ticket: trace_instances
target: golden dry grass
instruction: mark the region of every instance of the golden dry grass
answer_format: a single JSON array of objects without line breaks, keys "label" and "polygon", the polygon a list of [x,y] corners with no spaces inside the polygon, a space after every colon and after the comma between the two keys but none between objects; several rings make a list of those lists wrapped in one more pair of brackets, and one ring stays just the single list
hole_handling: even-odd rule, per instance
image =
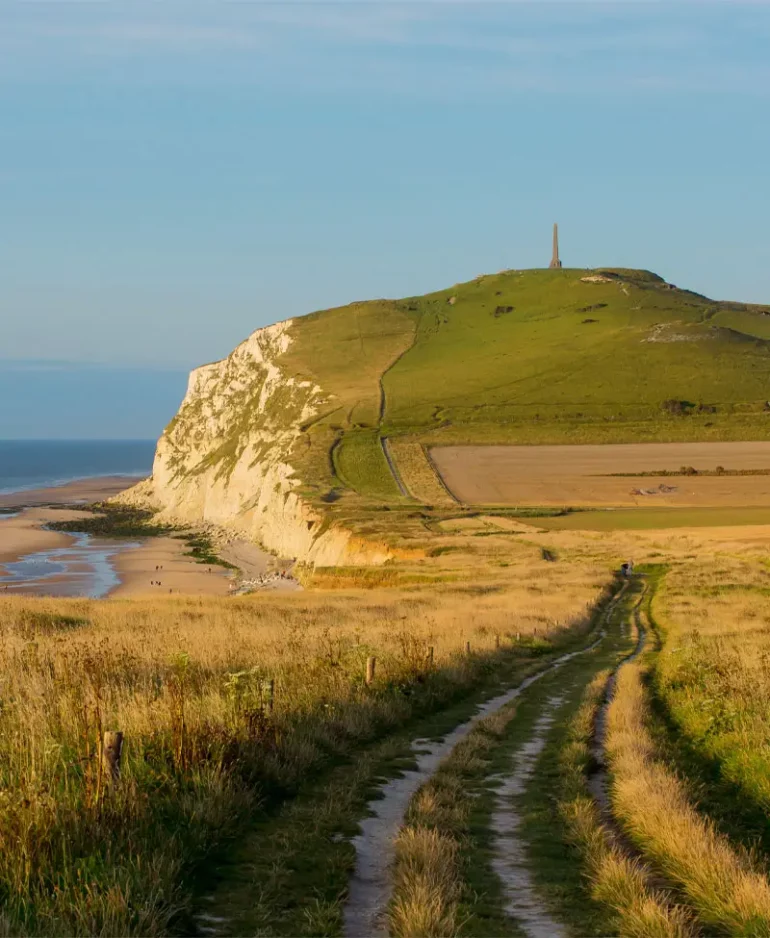
[{"label": "golden dry grass", "polygon": [[659,757],[647,726],[649,717],[648,706],[641,680],[641,665],[634,663],[621,668],[616,691],[608,713],[607,750],[612,772],[611,798],[614,812],[633,841],[664,875],[683,892],[706,927],[719,929],[731,935],[770,935],[770,883],[743,850],[731,846],[693,806],[686,787]]},{"label": "golden dry grass", "polygon": [[458,864],[459,844],[455,839],[437,830],[421,825],[410,825],[400,831],[397,842],[397,859],[394,877],[396,896],[389,913],[391,933],[402,938],[417,936],[441,938],[457,934],[458,922],[458,902],[461,886]]},{"label": "golden dry grass", "polygon": [[400,476],[407,489],[414,498],[427,505],[453,507],[455,503],[431,463],[424,446],[418,442],[395,440],[390,440],[389,445]]},{"label": "golden dry grass", "polygon": [[460,909],[466,871],[462,869],[461,855],[469,837],[468,822],[477,792],[470,790],[469,780],[483,778],[488,771],[489,759],[516,713],[516,706],[509,706],[480,721],[471,733],[456,746],[433,777],[420,789],[410,804],[405,825],[401,828],[396,843],[396,857],[393,876],[394,896],[389,912],[390,932],[398,938],[426,937],[447,938],[461,933],[463,921]]},{"label": "golden dry grass", "polygon": [[[213,598],[114,601],[3,599],[0,603],[0,884],[13,934],[161,934],[190,899],[184,881],[214,843],[232,834],[258,798],[287,797],[328,759],[405,722],[417,707],[436,707],[479,684],[494,658],[497,636],[527,635],[548,629],[554,640],[582,622],[606,583],[606,572],[590,561],[579,567],[545,563],[534,548],[505,549],[511,565],[478,583],[468,576],[468,558],[452,553],[424,564],[424,570],[457,575],[457,582],[404,589],[262,595],[221,601]],[[99,750],[103,730],[118,729],[127,734],[121,783],[113,792],[100,771]],[[365,660],[377,656],[377,676],[372,688],[364,685]],[[274,709],[269,704],[266,681],[275,681]],[[435,648],[432,668],[425,659],[428,646]]]},{"label": "golden dry grass", "polygon": [[567,741],[561,753],[560,764],[564,786],[559,808],[568,830],[570,838],[582,855],[592,897],[613,911],[613,925],[619,934],[633,938],[686,938],[694,933],[686,913],[655,886],[649,868],[626,854],[615,842],[610,832],[602,822],[597,805],[588,794],[585,772],[590,759],[590,742],[597,711],[609,673],[605,671],[598,674],[588,687],[582,703],[571,723]]},{"label": "golden dry grass", "polygon": [[710,556],[697,554],[687,563],[672,566],[653,609],[667,639],[657,669],[656,686],[665,701],[677,726],[706,758],[718,762],[723,778],[739,787],[746,798],[765,812],[770,810],[770,725],[767,719],[770,699],[770,572],[767,563],[767,538],[742,545],[723,545]]}]

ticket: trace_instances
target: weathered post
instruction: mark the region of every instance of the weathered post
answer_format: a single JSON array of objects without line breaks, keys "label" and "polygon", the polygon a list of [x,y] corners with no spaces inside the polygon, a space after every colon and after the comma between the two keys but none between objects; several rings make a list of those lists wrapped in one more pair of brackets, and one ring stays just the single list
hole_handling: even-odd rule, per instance
[{"label": "weathered post", "polygon": [[516,636],[516,640],[518,644],[521,640],[521,635],[520,631],[517,631]]},{"label": "weathered post", "polygon": [[263,682],[262,686],[263,708],[267,710],[268,713],[272,713],[274,709],[275,683],[274,679],[270,679]]},{"label": "weathered post", "polygon": [[471,645],[470,641],[467,641],[465,645],[465,650],[467,655],[470,655],[471,651]]},{"label": "weathered post", "polygon": [[434,663],[434,646],[429,646],[427,652],[427,663],[429,668],[432,668]]},{"label": "weathered post", "polygon": [[495,647],[498,651],[499,650],[501,642],[500,634],[498,632],[495,637]]},{"label": "weathered post", "polygon": [[124,732],[112,731],[104,732],[102,748],[102,774],[108,785],[119,782],[121,767],[121,758],[124,739]]},{"label": "weathered post", "polygon": [[376,665],[376,657],[372,656],[367,658],[366,667],[366,685],[369,686],[373,683],[375,677]]}]

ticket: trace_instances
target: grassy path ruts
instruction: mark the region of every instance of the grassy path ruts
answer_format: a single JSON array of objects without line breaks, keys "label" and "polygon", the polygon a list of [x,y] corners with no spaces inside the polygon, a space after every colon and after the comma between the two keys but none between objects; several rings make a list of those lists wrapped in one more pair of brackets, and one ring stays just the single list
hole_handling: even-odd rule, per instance
[{"label": "grassy path ruts", "polygon": [[[459,744],[412,801],[406,825],[399,838],[395,896],[391,908],[391,930],[394,935],[522,935],[552,932],[553,918],[579,926],[581,935],[606,935],[606,918],[601,907],[587,895],[575,852],[565,847],[566,829],[553,807],[560,791],[559,758],[569,723],[567,718],[578,704],[584,687],[599,669],[613,663],[629,644],[619,631],[617,615],[612,615],[604,641],[588,653],[573,658],[529,688],[518,700],[483,721]],[[501,806],[500,781],[509,776],[525,746],[537,761],[524,791],[509,799],[516,813],[515,836],[522,841],[528,860],[528,915],[516,921],[516,903],[521,901],[521,876],[506,885],[494,871],[500,856],[500,834],[493,833],[493,817]]]},{"label": "grassy path ruts", "polygon": [[342,926],[342,906],[355,856],[350,840],[374,790],[383,778],[392,778],[414,763],[410,745],[415,737],[440,738],[472,714],[478,704],[542,667],[549,659],[586,641],[584,632],[573,635],[549,656],[516,660],[503,650],[501,662],[490,666],[486,678],[473,690],[429,716],[416,717],[380,740],[352,749],[343,763],[304,786],[293,800],[264,814],[247,828],[238,847],[213,860],[198,884],[199,901],[192,919],[179,924],[186,933],[229,935],[262,933],[280,935],[338,934]]},{"label": "grassy path ruts", "polygon": [[770,936],[770,885],[762,867],[739,843],[734,843],[718,831],[711,819],[696,802],[689,780],[675,773],[651,732],[651,712],[643,678],[650,666],[650,651],[641,660],[629,663],[619,672],[616,689],[608,709],[605,748],[610,771],[610,800],[613,816],[647,863],[670,883],[707,934]]}]

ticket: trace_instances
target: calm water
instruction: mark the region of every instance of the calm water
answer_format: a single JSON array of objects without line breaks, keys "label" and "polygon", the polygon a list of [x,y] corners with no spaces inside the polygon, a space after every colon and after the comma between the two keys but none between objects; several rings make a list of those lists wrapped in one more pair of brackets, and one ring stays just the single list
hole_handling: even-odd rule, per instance
[{"label": "calm water", "polygon": [[133,542],[93,538],[86,534],[78,534],[72,546],[36,552],[0,566],[0,591],[13,591],[21,587],[25,593],[31,592],[38,595],[102,598],[119,585],[120,580],[112,562],[114,556],[123,551],[136,548],[139,543]]},{"label": "calm water", "polygon": [[156,441],[0,441],[0,494],[29,489],[45,487],[83,478],[118,475],[145,476],[151,471]]}]

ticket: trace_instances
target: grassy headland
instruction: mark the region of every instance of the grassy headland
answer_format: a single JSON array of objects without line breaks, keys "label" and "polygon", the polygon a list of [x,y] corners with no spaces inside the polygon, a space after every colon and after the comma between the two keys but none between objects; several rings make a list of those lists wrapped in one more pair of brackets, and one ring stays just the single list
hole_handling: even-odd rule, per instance
[{"label": "grassy headland", "polygon": [[676,441],[766,439],[770,436],[766,378],[770,355],[767,308],[714,301],[693,292],[674,288],[646,270],[506,270],[424,296],[394,301],[380,300],[319,312],[295,321],[293,344],[283,360],[291,371],[320,385],[329,395],[329,409],[305,428],[295,450],[302,481],[318,496],[337,485],[374,500],[399,498],[379,449],[379,436],[431,443],[522,443]]}]

